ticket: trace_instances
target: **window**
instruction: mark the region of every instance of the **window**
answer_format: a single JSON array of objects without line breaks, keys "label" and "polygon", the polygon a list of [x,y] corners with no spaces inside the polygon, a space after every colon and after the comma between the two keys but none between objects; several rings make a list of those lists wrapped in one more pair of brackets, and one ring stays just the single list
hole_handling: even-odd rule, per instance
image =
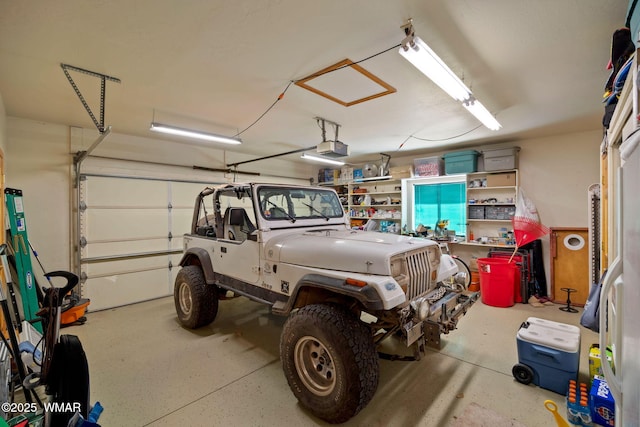
[{"label": "window", "polygon": [[466,235],[466,181],[464,176],[453,176],[451,177],[439,177],[411,179],[403,181],[403,198],[408,202],[403,205],[403,223],[407,231],[414,231],[419,224],[435,230],[439,222],[443,221],[447,223],[445,227],[449,230],[455,231],[455,235]]}]

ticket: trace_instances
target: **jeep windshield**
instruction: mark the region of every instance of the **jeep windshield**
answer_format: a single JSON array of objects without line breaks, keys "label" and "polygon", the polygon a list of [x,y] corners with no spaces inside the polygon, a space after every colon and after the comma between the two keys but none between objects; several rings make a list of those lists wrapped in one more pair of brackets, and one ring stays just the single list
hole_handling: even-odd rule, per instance
[{"label": "jeep windshield", "polygon": [[287,220],[294,222],[299,219],[313,219],[322,218],[328,220],[332,218],[341,218],[344,214],[343,208],[335,192],[325,189],[274,187],[268,187],[264,186],[259,188],[258,193],[258,197],[262,216],[268,220]]}]

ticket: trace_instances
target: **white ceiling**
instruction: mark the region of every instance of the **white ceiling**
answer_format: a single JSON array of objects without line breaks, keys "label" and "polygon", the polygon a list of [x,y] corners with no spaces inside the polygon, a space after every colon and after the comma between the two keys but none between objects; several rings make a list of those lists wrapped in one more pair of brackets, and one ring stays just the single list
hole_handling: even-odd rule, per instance
[{"label": "white ceiling", "polygon": [[[355,62],[398,45],[404,36],[400,28],[411,16],[417,34],[431,46],[497,118],[504,128],[494,133],[484,127],[459,104],[452,100],[397,53],[397,47],[359,64],[395,88],[398,92],[347,108],[292,84],[282,99],[252,127],[241,135],[243,145],[215,147],[263,156],[315,145],[322,139],[314,117],[322,117],[341,124],[339,139],[350,146],[353,159],[381,152],[410,154],[601,128],[603,86],[609,73],[605,68],[609,58],[613,31],[624,25],[627,2],[622,0],[307,0],[32,0],[28,1],[0,0],[0,91],[8,116],[96,129],[59,65],[64,63],[121,79],[121,84],[106,81],[105,123],[121,134],[158,138],[148,130],[152,118],[170,124],[232,135],[255,122],[292,82],[347,58]],[[100,79],[70,72],[95,113],[99,112]]]}]

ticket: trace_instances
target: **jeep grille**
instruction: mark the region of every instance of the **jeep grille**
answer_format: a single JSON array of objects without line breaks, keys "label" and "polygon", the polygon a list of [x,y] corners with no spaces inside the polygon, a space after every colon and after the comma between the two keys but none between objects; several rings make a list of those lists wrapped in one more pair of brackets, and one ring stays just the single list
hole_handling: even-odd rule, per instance
[{"label": "jeep grille", "polygon": [[406,254],[406,264],[408,277],[407,292],[407,299],[412,300],[428,292],[436,285],[435,281],[439,262],[438,251],[438,247],[434,246],[415,252]]}]

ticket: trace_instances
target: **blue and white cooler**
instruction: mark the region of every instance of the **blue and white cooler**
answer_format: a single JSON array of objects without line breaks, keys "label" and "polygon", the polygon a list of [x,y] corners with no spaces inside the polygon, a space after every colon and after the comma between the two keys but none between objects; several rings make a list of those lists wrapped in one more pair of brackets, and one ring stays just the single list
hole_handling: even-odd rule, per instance
[{"label": "blue and white cooler", "polygon": [[567,393],[570,379],[577,380],[580,356],[580,329],[575,326],[533,317],[529,317],[520,327],[517,334],[517,346],[519,363],[514,366],[512,370],[513,375],[518,382],[525,384],[533,383],[541,387],[563,395]]}]

